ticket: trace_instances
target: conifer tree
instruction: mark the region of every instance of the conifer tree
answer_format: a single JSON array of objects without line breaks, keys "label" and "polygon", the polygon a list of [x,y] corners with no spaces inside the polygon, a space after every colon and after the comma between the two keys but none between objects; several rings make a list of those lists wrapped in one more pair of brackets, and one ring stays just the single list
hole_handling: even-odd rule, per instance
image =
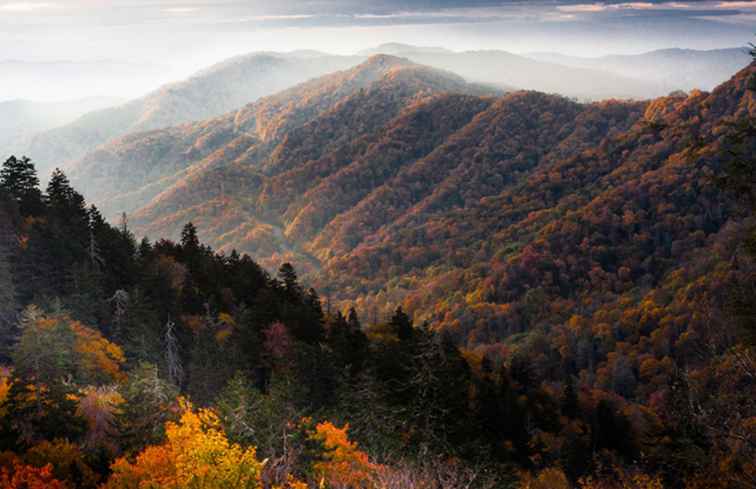
[{"label": "conifer tree", "polygon": [[283,263],[278,270],[278,277],[285,291],[292,301],[297,301],[301,299],[303,295],[303,291],[301,286],[298,281],[298,277],[294,268],[290,263]]},{"label": "conifer tree", "polygon": [[400,340],[401,341],[406,341],[412,339],[414,330],[412,322],[408,315],[403,310],[400,305],[396,310],[389,323],[395,333]]},{"label": "conifer tree", "polygon": [[0,187],[13,197],[19,205],[19,210],[23,216],[35,216],[43,214],[44,210],[37,172],[30,159],[26,157],[18,158],[12,156],[3,163],[2,169],[0,169]]}]

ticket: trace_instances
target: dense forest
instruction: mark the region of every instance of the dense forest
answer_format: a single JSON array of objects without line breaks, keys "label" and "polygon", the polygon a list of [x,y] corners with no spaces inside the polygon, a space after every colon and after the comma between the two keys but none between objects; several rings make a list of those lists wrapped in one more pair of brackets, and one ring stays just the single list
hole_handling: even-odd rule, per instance
[{"label": "dense forest", "polygon": [[[2,488],[107,489],[356,488],[687,489],[756,487],[756,325],[753,298],[756,275],[755,71],[753,65],[711,94],[675,95],[648,103],[605,103],[585,107],[562,98],[526,92],[496,99],[471,94],[428,98],[425,85],[396,96],[384,113],[421,101],[423,109],[398,115],[407,127],[433,127],[438,142],[465,126],[466,130],[398,178],[411,179],[383,209],[413,208],[392,226],[402,232],[377,229],[372,243],[336,259],[322,280],[332,294],[341,286],[371,292],[371,282],[415,271],[413,289],[390,314],[358,315],[372,305],[323,299],[285,262],[273,275],[245,254],[217,252],[200,242],[195,224],[184,223],[178,240],[136,240],[125,214],[115,227],[56,170],[43,190],[32,161],[12,156],[0,168],[0,480]],[[265,171],[290,175],[259,187],[268,213],[276,209],[276,196],[296,191],[297,180],[286,162],[307,159],[313,172],[338,162],[309,137],[326,130],[328,118],[287,134]],[[366,122],[342,138],[357,139],[374,130],[359,103],[384,101],[380,85],[337,107]],[[353,148],[354,162],[381,154],[387,173],[399,174],[391,152],[377,150],[400,137],[388,128],[375,140]],[[454,170],[435,181],[433,173],[459,156],[477,163],[464,169],[468,185],[460,190]],[[495,140],[497,124],[519,124],[520,140]],[[354,187],[352,194],[322,191],[336,207],[368,190]],[[418,83],[429,73],[414,67],[390,72]],[[522,113],[549,105],[534,127]],[[412,153],[430,151],[401,130]],[[558,132],[577,118],[579,134]],[[358,183],[357,174],[344,171],[339,176]],[[470,122],[493,131],[473,131]]]}]

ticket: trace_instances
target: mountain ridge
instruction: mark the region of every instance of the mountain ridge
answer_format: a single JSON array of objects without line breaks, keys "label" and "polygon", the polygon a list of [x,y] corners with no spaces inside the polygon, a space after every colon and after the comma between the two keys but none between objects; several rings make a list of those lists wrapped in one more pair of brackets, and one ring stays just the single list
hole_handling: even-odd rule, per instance
[{"label": "mountain ridge", "polygon": [[[696,199],[713,199],[710,184],[698,183],[688,198],[664,179],[672,179],[683,190],[701,179],[711,161],[686,167],[680,159],[690,144],[682,134],[696,128],[713,148],[720,144],[722,123],[737,114],[756,109],[744,86],[755,70],[753,64],[710,93],[697,91],[685,96],[677,94],[645,102],[611,101],[582,104],[559,96],[523,91],[496,96],[478,93],[474,85],[458,85],[460,79],[392,57],[379,57],[355,70],[336,74],[253,104],[222,118],[191,125],[183,148],[206,143],[204,156],[163,182],[161,191],[131,214],[130,221],[140,234],[177,234],[185,222],[193,220],[204,240],[226,252],[238,248],[271,268],[286,260],[304,263],[310,280],[337,300],[357,304],[362,311],[378,308],[383,315],[401,303],[418,318],[463,331],[495,342],[511,322],[502,305],[522,300],[523,286],[529,282],[518,264],[529,253],[545,257],[540,238],[559,232],[567,216],[602,215],[603,207],[616,207],[619,194],[652,184],[667,190],[651,192],[652,206],[672,206],[707,224],[713,234],[726,222],[725,207],[717,217],[701,215]],[[660,281],[670,262],[662,256],[654,264],[634,265],[649,284]],[[628,198],[619,207],[628,206],[627,215],[650,215],[647,200]],[[684,238],[685,229],[665,228],[659,236],[670,236],[666,249]],[[473,333],[476,321],[499,322],[498,333]],[[302,105],[284,113],[279,112],[295,94],[302,95]],[[231,125],[241,132],[214,139],[201,131],[222,135]],[[569,280],[579,283],[588,272],[579,266]],[[605,274],[616,274],[623,266],[603,264]],[[564,233],[551,246],[576,240]],[[592,260],[575,249],[570,251],[586,263]],[[470,93],[445,93],[438,85]],[[674,202],[694,200],[692,209]],[[557,303],[559,286],[552,285]],[[694,238],[695,248],[705,242]],[[212,126],[227,127],[217,133]]]}]

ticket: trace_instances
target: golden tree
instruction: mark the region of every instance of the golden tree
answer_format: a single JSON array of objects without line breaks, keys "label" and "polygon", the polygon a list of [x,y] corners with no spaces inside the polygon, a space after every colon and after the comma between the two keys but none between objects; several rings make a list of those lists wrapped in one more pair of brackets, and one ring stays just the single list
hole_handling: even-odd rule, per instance
[{"label": "golden tree", "polygon": [[220,425],[220,421],[214,412],[203,409],[195,411],[188,402],[182,400],[182,416],[178,423],[168,422],[166,426],[166,441],[161,445],[148,447],[131,462],[125,458],[118,459],[112,466],[113,473],[103,489],[261,489],[260,475],[263,464],[257,460],[254,448],[243,448],[239,445],[229,442]]}]

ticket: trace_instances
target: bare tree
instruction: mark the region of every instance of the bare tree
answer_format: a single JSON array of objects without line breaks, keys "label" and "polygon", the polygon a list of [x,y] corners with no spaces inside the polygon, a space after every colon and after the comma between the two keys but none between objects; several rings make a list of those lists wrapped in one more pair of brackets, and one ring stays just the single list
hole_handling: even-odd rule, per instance
[{"label": "bare tree", "polygon": [[168,377],[169,381],[179,387],[183,381],[184,372],[179,353],[179,348],[178,341],[175,335],[175,323],[169,319],[166,324],[164,339],[165,341],[165,358]]}]

